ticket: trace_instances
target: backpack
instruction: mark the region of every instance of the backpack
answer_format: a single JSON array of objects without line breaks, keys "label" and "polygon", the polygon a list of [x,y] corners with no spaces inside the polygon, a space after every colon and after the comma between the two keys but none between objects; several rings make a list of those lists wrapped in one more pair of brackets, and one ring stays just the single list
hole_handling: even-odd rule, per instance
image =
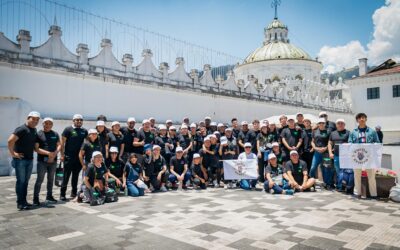
[{"label": "backpack", "polygon": [[113,190],[115,189],[109,188],[108,189],[105,194],[105,202],[107,203],[114,202],[118,201],[118,194]]},{"label": "backpack", "polygon": [[94,190],[91,194],[90,206],[92,206],[103,205],[105,201],[105,197],[100,194],[101,193],[96,190]]},{"label": "backpack", "polygon": [[392,187],[390,190],[390,192],[389,196],[392,201],[396,202],[400,202],[400,186],[398,183],[397,185]]}]

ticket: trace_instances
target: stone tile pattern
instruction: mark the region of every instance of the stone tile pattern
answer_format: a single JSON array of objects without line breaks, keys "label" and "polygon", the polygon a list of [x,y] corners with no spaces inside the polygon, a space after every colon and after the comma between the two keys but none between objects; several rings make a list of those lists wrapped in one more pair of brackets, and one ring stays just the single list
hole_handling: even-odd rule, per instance
[{"label": "stone tile pattern", "polygon": [[[227,190],[210,188],[202,191],[190,190],[186,191],[151,194],[139,198],[121,197],[119,202],[91,208],[88,204],[66,203],[59,203],[52,207],[43,206],[33,210],[18,212],[16,208],[14,187],[15,183],[14,177],[0,177],[0,249],[223,249],[400,249],[400,205],[396,203],[366,200],[355,200],[348,196],[333,192],[324,191],[296,194],[292,197],[273,195],[258,191]],[[31,178],[28,197],[32,200],[32,192],[35,176]],[[54,192],[58,199],[59,190],[55,188]],[[42,201],[46,192],[42,191]],[[45,190],[45,182],[41,189]]]}]

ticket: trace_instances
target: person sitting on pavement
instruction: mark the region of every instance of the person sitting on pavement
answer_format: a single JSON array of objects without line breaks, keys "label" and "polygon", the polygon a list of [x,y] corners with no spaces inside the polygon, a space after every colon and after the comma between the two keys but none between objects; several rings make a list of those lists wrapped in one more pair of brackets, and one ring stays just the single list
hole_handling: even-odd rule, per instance
[{"label": "person sitting on pavement", "polygon": [[182,147],[177,147],[176,150],[176,155],[171,158],[170,165],[170,171],[169,180],[171,183],[173,188],[178,188],[178,190],[184,189],[188,188],[186,184],[189,179],[190,181],[191,174],[190,176],[190,171],[188,171],[188,167],[186,159],[182,156],[184,152]]},{"label": "person sitting on pavement", "polygon": [[125,166],[123,174],[123,182],[122,186],[126,189],[125,194],[134,197],[142,196],[147,192],[149,191],[147,185],[144,183],[143,178],[143,172],[142,168],[138,162],[138,159],[135,153],[131,153],[129,157],[129,159],[126,165]]},{"label": "person sitting on pavement", "polygon": [[116,147],[111,147],[109,153],[110,157],[106,160],[106,165],[109,171],[109,175],[108,184],[109,187],[114,189],[118,194],[122,186],[122,184],[124,165],[125,165],[123,161],[118,157],[118,148]]},{"label": "person sitting on pavement", "polygon": [[207,175],[207,171],[201,163],[201,158],[200,154],[196,153],[193,156],[193,162],[191,167],[191,171],[193,179],[194,187],[196,189],[206,189],[207,187],[207,181],[208,177]]},{"label": "person sitting on pavement", "polygon": [[[252,152],[252,147],[251,143],[247,142],[244,145],[244,152],[243,152],[238,156],[238,160],[247,160],[252,159],[257,160],[257,155],[253,153]],[[239,184],[242,189],[248,190],[255,189],[257,182],[257,178],[255,179],[244,179],[240,180]],[[257,167],[258,169],[258,165],[257,163]],[[258,170],[257,168],[257,172],[258,174]]]},{"label": "person sitting on pavement", "polygon": [[299,154],[295,149],[290,152],[290,160],[286,162],[284,170],[284,177],[289,183],[290,187],[294,189],[296,192],[300,192],[314,190],[315,180],[314,178],[309,178],[308,175],[307,166],[304,161],[299,159]]},{"label": "person sitting on pavement", "polygon": [[282,165],[278,164],[276,155],[272,153],[268,155],[268,164],[265,168],[264,170],[265,176],[264,188],[265,192],[271,192],[274,194],[282,194],[293,195],[294,192],[288,184],[288,182],[284,180],[283,175],[283,169]]}]

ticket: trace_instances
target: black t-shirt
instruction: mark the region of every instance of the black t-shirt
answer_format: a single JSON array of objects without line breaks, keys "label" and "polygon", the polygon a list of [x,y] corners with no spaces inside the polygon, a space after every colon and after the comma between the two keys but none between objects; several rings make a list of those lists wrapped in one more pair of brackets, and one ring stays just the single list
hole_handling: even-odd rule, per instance
[{"label": "black t-shirt", "polygon": [[332,143],[333,148],[335,157],[336,156],[339,156],[339,145],[343,143],[347,143],[350,133],[351,132],[345,129],[346,130],[340,131],[334,131],[330,134],[329,139]]},{"label": "black t-shirt", "polygon": [[239,134],[241,131],[240,129],[232,129],[232,135],[236,138],[238,138]]},{"label": "black t-shirt", "polygon": [[71,126],[69,126],[64,129],[62,136],[66,138],[65,147],[64,153],[67,158],[74,159],[76,160],[79,159],[78,155],[84,140],[88,135],[88,131],[84,128],[75,128]]},{"label": "black t-shirt", "polygon": [[257,141],[259,141],[260,149],[267,149],[267,144],[271,142],[268,141],[268,134],[263,134],[265,133],[261,132],[257,135]]},{"label": "black t-shirt", "polygon": [[198,133],[195,139],[196,143],[196,147],[195,152],[199,152],[202,148],[204,142],[204,138],[208,135],[204,135],[204,136],[199,133]]},{"label": "black t-shirt", "polygon": [[192,175],[195,176],[195,175],[199,176],[199,177],[204,179],[204,173],[203,173],[201,164],[192,164],[191,171],[192,171]]},{"label": "black t-shirt", "polygon": [[270,173],[271,177],[273,180],[284,172],[283,171],[282,165],[278,164],[276,165],[278,166],[274,167],[270,164],[268,164],[264,169],[264,173],[267,174],[265,173]]},{"label": "black t-shirt", "polygon": [[172,150],[171,149],[171,153],[175,153],[175,152],[177,145],[178,139],[179,141],[178,135],[177,135],[173,137],[169,136],[171,137],[169,137],[171,141],[171,142],[174,146]]},{"label": "black t-shirt", "polygon": [[268,132],[268,143],[278,142],[279,140],[279,135],[277,131],[275,130],[273,131]]},{"label": "black t-shirt", "polygon": [[214,155],[210,154],[211,153],[205,152],[202,148],[199,152],[199,153],[202,158],[202,163],[205,168],[216,167],[218,166],[218,159],[217,154],[218,154],[216,150],[216,145],[211,145],[209,149],[207,150],[214,152]]},{"label": "black t-shirt", "polygon": [[117,147],[118,148],[118,152],[121,152],[121,145],[125,143],[124,139],[124,135],[122,133],[116,134],[112,133],[114,132],[110,132],[107,134],[109,141],[109,148],[113,147]]},{"label": "black t-shirt", "polygon": [[278,128],[278,134],[281,135],[281,134],[284,129],[288,128],[288,125],[285,125],[285,126]]},{"label": "black t-shirt", "polygon": [[287,154],[283,151],[280,150],[279,154],[273,153],[276,155],[278,164],[281,165],[282,165],[286,158],[286,156]]},{"label": "black t-shirt", "polygon": [[[139,142],[145,141],[144,142],[144,144],[154,144],[155,136],[151,131],[145,132],[142,127],[142,129],[139,130],[136,135],[135,138],[137,138]],[[133,147],[134,152],[139,154],[143,154],[144,152],[144,147],[142,146],[136,146],[138,147]]]},{"label": "black t-shirt", "polygon": [[[236,159],[237,157],[237,150],[238,146],[236,140],[236,138],[232,137],[228,138],[226,139],[228,139],[227,146],[224,146],[220,144],[219,147],[222,147],[222,154],[221,159],[224,160],[229,160]],[[235,155],[231,154],[226,154],[224,153],[228,151],[235,151],[236,154]]]},{"label": "black t-shirt", "polygon": [[118,178],[122,178],[123,174],[124,166],[125,165],[124,162],[118,159],[117,158],[115,162],[110,159],[112,158],[110,158],[106,160],[106,165],[110,173],[114,175],[114,176]]},{"label": "black t-shirt", "polygon": [[124,137],[124,144],[125,142],[124,152],[129,153],[130,153],[134,152],[133,141],[134,138],[137,134],[136,128],[132,130],[127,127],[123,127],[122,129],[121,127],[121,131]]},{"label": "black t-shirt", "polygon": [[191,137],[190,139],[189,135],[184,135],[180,134],[178,138],[179,143],[181,147],[185,150],[190,144],[191,142]]},{"label": "black t-shirt", "polygon": [[303,123],[299,124],[301,123],[296,123],[296,126],[298,126],[303,129],[305,129],[305,125]]},{"label": "black t-shirt", "polygon": [[15,135],[19,138],[18,139],[15,143],[14,147],[14,151],[18,153],[22,153],[23,155],[22,159],[28,160],[32,160],[33,158],[34,147],[37,139],[37,132],[36,128],[31,128],[25,124],[24,124],[19,127],[17,127],[13,133]]},{"label": "black t-shirt", "polygon": [[308,171],[306,162],[302,161],[304,160],[298,160],[300,161],[296,164],[295,164],[290,160],[288,161],[287,161],[285,165],[284,172],[286,173],[289,171],[293,172],[292,173],[292,175],[296,182],[300,185],[302,185],[304,176],[303,172],[306,171]]},{"label": "black t-shirt", "polygon": [[89,182],[91,185],[92,187],[94,184],[94,180],[103,180],[104,176],[104,174],[108,172],[107,168],[104,163],[100,165],[102,166],[100,167],[96,167],[93,163],[89,163],[88,166],[87,170],[85,173],[85,175],[89,178]]},{"label": "black t-shirt", "polygon": [[258,130],[259,131],[251,130],[247,133],[245,140],[245,142],[248,142],[252,144],[252,151],[253,153],[257,153],[257,140],[258,134],[261,132]]},{"label": "black t-shirt", "polygon": [[85,163],[90,163],[92,156],[92,155],[94,151],[98,151],[102,152],[102,149],[100,143],[98,139],[97,139],[93,142],[89,141],[91,140],[86,140],[82,143],[81,150],[85,151],[84,158]]},{"label": "black t-shirt", "polygon": [[[292,129],[288,127],[288,128],[283,129],[282,134],[281,132],[281,137],[284,138],[289,146],[297,146],[297,145],[299,141],[302,137],[302,131],[295,128]],[[289,150],[285,147],[283,148],[287,151]]]},{"label": "black t-shirt", "polygon": [[154,175],[158,175],[161,170],[162,172],[163,167],[166,166],[166,161],[164,157],[160,155],[158,159],[154,159],[153,162],[153,172],[152,174]]},{"label": "black t-shirt", "polygon": [[336,129],[336,124],[334,122],[328,121],[327,120],[326,127],[329,132],[332,132],[336,130],[337,128]]},{"label": "black t-shirt", "polygon": [[328,142],[330,134],[328,130],[324,130],[316,129],[313,134],[313,136],[314,142],[316,147],[326,147],[328,144]]},{"label": "black t-shirt", "polygon": [[180,158],[182,159],[177,159],[177,157],[175,156],[173,156],[170,161],[170,167],[174,166],[173,167],[174,170],[177,174],[181,175],[184,171],[184,165],[187,164],[187,160],[183,157]]},{"label": "black t-shirt", "polygon": [[[57,143],[58,143],[60,139],[58,133],[52,130],[48,132],[46,132],[42,130],[40,130],[37,134],[37,141],[35,141],[39,144],[39,148],[47,151],[52,152],[56,151],[57,147]],[[47,161],[48,156],[46,155],[42,155],[38,153],[38,157],[37,160],[43,162],[43,161]]]},{"label": "black t-shirt", "polygon": [[166,153],[170,153],[170,148],[169,150],[168,148],[166,152],[166,147],[165,144],[167,143],[172,144],[172,143],[169,137],[165,136],[157,136],[155,139],[155,140],[154,144],[160,146],[161,148],[160,153],[161,151],[161,155],[165,155]]},{"label": "black t-shirt", "polygon": [[101,151],[104,157],[106,154],[106,147],[105,147],[108,143],[108,138],[107,133],[109,132],[106,132],[106,127],[103,132],[98,134],[98,139],[101,146]]},{"label": "black t-shirt", "polygon": [[310,152],[312,148],[311,144],[313,133],[312,129],[311,128],[309,129],[305,129],[304,128],[302,137],[303,139],[303,148],[304,152]]}]

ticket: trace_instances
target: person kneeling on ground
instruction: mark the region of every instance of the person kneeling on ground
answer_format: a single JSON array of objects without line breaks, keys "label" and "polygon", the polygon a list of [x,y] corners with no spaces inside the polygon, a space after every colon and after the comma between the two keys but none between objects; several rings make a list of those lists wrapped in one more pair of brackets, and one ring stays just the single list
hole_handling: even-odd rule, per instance
[{"label": "person kneeling on ground", "polygon": [[84,183],[82,187],[82,193],[78,196],[78,201],[88,202],[92,205],[100,205],[104,203],[105,199],[105,195],[108,188],[104,183],[108,183],[108,175],[109,173],[103,161],[103,154],[99,151],[93,151],[91,163],[89,163],[85,172]]},{"label": "person kneeling on ground", "polygon": [[193,162],[191,168],[192,175],[193,179],[193,184],[194,182],[195,189],[206,189],[207,187],[207,170],[202,166],[201,162],[201,158],[199,154],[195,153],[193,156]]},{"label": "person kneeling on ground", "polygon": [[122,184],[124,165],[125,165],[123,161],[118,158],[118,148],[116,147],[111,147],[110,150],[110,154],[109,152],[110,157],[106,160],[106,165],[109,171],[108,186],[113,189],[118,193],[119,193],[121,188],[122,188]]},{"label": "person kneeling on ground", "polygon": [[138,159],[135,153],[131,153],[129,157],[129,159],[126,165],[125,166],[123,174],[123,182],[122,187],[126,189],[125,194],[131,196],[136,197],[145,195],[144,194],[144,193],[149,191],[147,186],[143,181],[143,173],[142,167],[138,163]]},{"label": "person kneeling on ground", "polygon": [[[244,144],[244,147],[245,151],[243,152],[238,156],[238,160],[243,160],[252,159],[257,160],[257,156],[253,153],[252,152],[252,147],[251,143],[248,142]],[[248,179],[242,179],[239,184],[241,188],[246,190],[255,189],[257,183],[257,179],[259,178],[257,178],[252,180]],[[258,174],[258,170],[257,168],[257,172]]]},{"label": "person kneeling on ground", "polygon": [[183,156],[183,151],[182,147],[177,147],[176,150],[176,155],[171,158],[170,165],[170,171],[169,180],[171,183],[173,188],[179,187],[178,188],[180,191],[182,188],[186,189],[186,182],[191,179],[190,178],[190,173],[188,170],[187,162],[185,158]]},{"label": "person kneeling on ground", "polygon": [[165,159],[161,154],[161,147],[157,145],[153,145],[152,166],[152,171],[149,176],[144,177],[147,182],[151,184],[151,186],[152,192],[156,192],[159,191],[163,192],[167,192],[166,183],[166,178],[167,164]]},{"label": "person kneeling on ground", "polygon": [[306,191],[310,191],[311,189],[315,190],[314,186],[315,182],[315,178],[308,178],[308,174],[307,167],[306,163],[302,160],[299,159],[299,155],[297,151],[293,150],[290,153],[290,160],[286,162],[284,170],[284,178],[288,181],[290,186],[294,189],[299,192]]},{"label": "person kneeling on ground", "polygon": [[282,165],[278,164],[276,154],[272,153],[268,155],[268,159],[269,163],[268,164],[265,168],[264,171],[265,175],[265,179],[264,186],[265,192],[269,192],[272,191],[274,195],[275,194],[282,194],[293,195],[293,191],[287,181],[284,181],[282,175],[283,174]]}]

